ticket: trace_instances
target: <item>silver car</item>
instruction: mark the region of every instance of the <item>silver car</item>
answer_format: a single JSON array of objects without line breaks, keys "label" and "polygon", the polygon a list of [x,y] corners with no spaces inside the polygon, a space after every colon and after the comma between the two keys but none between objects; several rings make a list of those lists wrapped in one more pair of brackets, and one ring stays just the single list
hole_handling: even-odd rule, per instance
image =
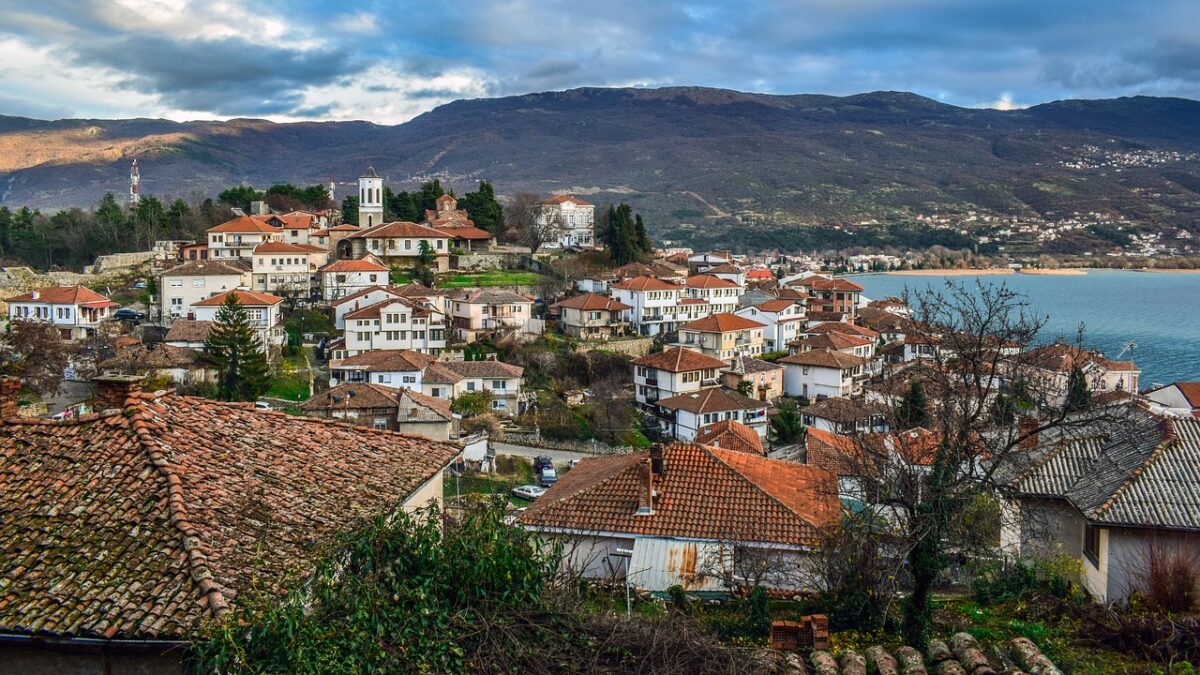
[{"label": "silver car", "polygon": [[547,488],[536,485],[524,485],[512,489],[511,493],[516,497],[529,500],[535,500],[547,491]]}]

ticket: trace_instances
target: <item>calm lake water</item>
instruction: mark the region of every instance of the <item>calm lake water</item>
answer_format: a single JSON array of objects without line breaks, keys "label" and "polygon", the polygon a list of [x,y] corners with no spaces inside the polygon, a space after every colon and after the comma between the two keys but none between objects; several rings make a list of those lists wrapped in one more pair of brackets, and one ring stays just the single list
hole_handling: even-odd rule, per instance
[{"label": "calm lake water", "polygon": [[[953,280],[974,285],[976,278],[987,284],[1003,284],[1027,296],[1033,309],[1049,317],[1041,337],[1047,342],[1063,335],[1072,338],[1081,321],[1085,328],[1085,341],[1114,359],[1128,340],[1136,341],[1137,348],[1121,357],[1133,360],[1141,370],[1140,387],[1147,388],[1153,383],[1200,380],[1200,274],[1089,270],[1086,276],[1043,276],[1033,275],[953,276]],[[906,286],[913,291],[944,283],[946,276],[919,276],[855,275],[854,280],[865,287],[864,295],[872,299],[901,294]]]}]

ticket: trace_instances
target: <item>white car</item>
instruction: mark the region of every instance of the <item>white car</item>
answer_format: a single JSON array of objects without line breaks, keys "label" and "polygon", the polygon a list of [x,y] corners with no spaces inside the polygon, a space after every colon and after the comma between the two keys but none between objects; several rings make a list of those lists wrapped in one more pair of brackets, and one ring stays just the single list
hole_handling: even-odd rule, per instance
[{"label": "white car", "polygon": [[516,497],[529,500],[535,500],[546,492],[548,489],[537,485],[524,485],[512,489],[511,492]]}]

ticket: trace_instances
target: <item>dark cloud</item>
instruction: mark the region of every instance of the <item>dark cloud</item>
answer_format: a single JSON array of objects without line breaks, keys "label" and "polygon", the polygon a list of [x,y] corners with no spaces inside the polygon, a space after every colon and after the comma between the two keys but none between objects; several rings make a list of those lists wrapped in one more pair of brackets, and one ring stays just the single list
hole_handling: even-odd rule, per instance
[{"label": "dark cloud", "polygon": [[343,76],[352,62],[348,53],[338,50],[297,50],[235,38],[182,41],[161,37],[129,36],[75,45],[74,63],[110,68],[125,74],[125,86],[143,93],[157,94],[174,106],[188,110],[205,110],[230,115],[291,113],[303,100],[298,91],[307,86],[328,84]]}]

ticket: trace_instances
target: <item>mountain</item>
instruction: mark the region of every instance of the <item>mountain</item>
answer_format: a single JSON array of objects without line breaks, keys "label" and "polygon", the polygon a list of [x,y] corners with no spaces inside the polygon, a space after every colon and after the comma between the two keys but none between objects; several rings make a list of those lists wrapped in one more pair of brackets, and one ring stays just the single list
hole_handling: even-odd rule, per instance
[{"label": "mountain", "polygon": [[622,198],[646,213],[660,232],[705,219],[717,226],[737,223],[770,226],[819,222],[850,224],[865,220],[972,211],[1055,218],[1075,211],[1121,213],[1134,220],[1161,225],[1191,225],[1200,213],[1200,101],[1146,97],[1060,101],[1013,111],[959,108],[905,92],[877,92],[852,96],[770,95],[691,87],[652,89],[585,89],[448,103],[396,127],[361,122],[277,123],[251,119],[179,123],[157,119],[44,121],[0,116],[0,205],[52,207],[93,204],[105,191],[125,192],[130,159],[138,158],[144,193],[168,196],[208,195],[243,181],[260,187],[279,182],[310,184],[337,178],[341,194],[353,194],[353,179],[370,164],[398,188],[437,174],[461,192],[481,177],[493,181],[501,193],[572,191],[600,203]]}]

